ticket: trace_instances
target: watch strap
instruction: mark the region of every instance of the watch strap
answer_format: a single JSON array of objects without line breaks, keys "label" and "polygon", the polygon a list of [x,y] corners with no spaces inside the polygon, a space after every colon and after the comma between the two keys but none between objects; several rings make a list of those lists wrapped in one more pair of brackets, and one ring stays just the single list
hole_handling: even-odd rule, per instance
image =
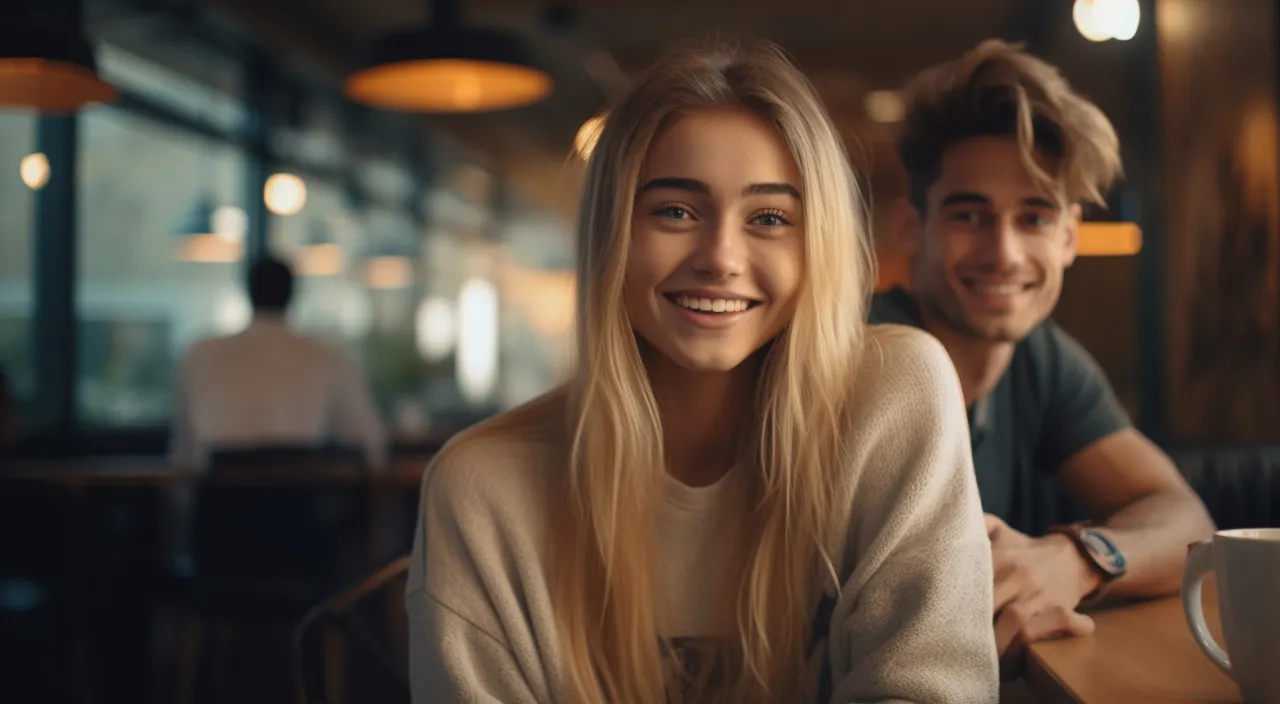
[{"label": "watch strap", "polygon": [[1092,528],[1092,523],[1085,521],[1068,524],[1051,526],[1046,533],[1063,535],[1071,541],[1094,573],[1098,575],[1100,580],[1099,585],[1082,599],[1079,605],[1086,607],[1094,605],[1101,601],[1106,595],[1114,581],[1123,575],[1123,571],[1117,572],[1107,568],[1101,561],[1103,559],[1087,541],[1085,537],[1085,530]]}]

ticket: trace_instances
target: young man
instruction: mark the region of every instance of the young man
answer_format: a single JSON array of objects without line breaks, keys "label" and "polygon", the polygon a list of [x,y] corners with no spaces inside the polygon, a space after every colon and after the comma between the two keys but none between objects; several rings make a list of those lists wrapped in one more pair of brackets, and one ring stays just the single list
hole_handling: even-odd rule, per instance
[{"label": "young man", "polygon": [[201,340],[190,346],[177,370],[170,459],[177,465],[204,468],[211,449],[279,445],[323,446],[330,444],[360,447],[372,468],[383,468],[387,459],[388,437],[361,369],[335,347],[288,329],[285,316],[293,294],[294,278],[286,263],[267,257],[254,263],[249,274],[249,295],[253,308],[253,320],[246,330],[234,335]]},{"label": "young man", "polygon": [[[907,87],[907,121],[900,151],[910,180],[910,208],[904,204],[899,235],[911,250],[910,293],[898,288],[875,297],[872,320],[924,327],[945,345],[957,369],[969,411],[975,466],[992,545],[995,574],[995,633],[1006,666],[1012,665],[1025,644],[1043,638],[1090,633],[1093,622],[1075,609],[1106,597],[1158,595],[1177,591],[1188,543],[1208,537],[1214,528],[1203,506],[1165,454],[1130,425],[1099,366],[1078,343],[1048,319],[1060,293],[1065,269],[1073,263],[1083,201],[1098,202],[1121,171],[1117,135],[1102,111],[1072,90],[1055,68],[1003,42],[991,40],[957,60],[923,72]],[[1094,524],[1051,525],[1061,496]]]}]

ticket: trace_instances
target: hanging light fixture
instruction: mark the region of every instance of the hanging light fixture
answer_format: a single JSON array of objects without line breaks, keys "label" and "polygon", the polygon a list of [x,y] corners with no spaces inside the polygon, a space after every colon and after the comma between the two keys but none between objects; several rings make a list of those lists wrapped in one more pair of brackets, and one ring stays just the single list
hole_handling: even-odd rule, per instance
[{"label": "hanging light fixture", "polygon": [[378,290],[390,290],[407,288],[414,283],[414,269],[412,260],[403,254],[390,251],[369,256],[365,262],[365,283],[368,288]]},{"label": "hanging light fixture", "polygon": [[196,263],[231,263],[239,260],[242,252],[244,213],[238,208],[231,207],[215,208],[211,199],[205,197],[199,199],[184,215],[175,233],[180,239],[178,260]]},{"label": "hanging light fixture", "polygon": [[378,108],[408,112],[459,113],[494,111],[527,105],[545,99],[553,89],[552,77],[534,64],[529,49],[516,36],[495,30],[464,26],[460,20],[459,0],[433,0],[431,12],[432,23],[428,26],[392,33],[374,42],[367,51],[362,67],[347,78],[343,89],[348,98]]},{"label": "hanging light fixture", "polygon": [[308,241],[298,256],[296,270],[298,275],[313,277],[335,276],[342,273],[345,263],[345,254],[343,248],[334,240],[325,224],[319,220],[310,224]]},{"label": "hanging light fixture", "polygon": [[88,104],[113,101],[118,95],[117,90],[99,77],[92,48],[82,33],[80,25],[81,7],[79,0],[66,0],[59,26],[48,26],[31,17],[20,15],[14,18],[9,10],[0,14],[0,107],[26,107],[49,113],[70,113]]}]

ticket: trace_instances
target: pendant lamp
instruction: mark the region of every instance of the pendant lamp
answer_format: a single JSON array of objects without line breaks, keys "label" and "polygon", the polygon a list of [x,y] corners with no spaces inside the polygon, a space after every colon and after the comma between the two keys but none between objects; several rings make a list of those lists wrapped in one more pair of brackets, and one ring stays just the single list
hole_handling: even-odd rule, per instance
[{"label": "pendant lamp", "polygon": [[320,221],[314,221],[309,225],[307,241],[299,253],[295,264],[296,272],[299,276],[317,277],[334,276],[342,273],[345,263],[344,249],[335,241],[326,225]]},{"label": "pendant lamp", "polygon": [[538,102],[552,93],[553,81],[550,75],[535,65],[528,47],[516,36],[496,30],[465,26],[460,22],[458,0],[433,0],[430,25],[396,32],[378,39],[367,50],[361,67],[346,79],[343,90],[348,98],[373,107],[404,112],[446,113],[467,113],[503,110]]},{"label": "pendant lamp", "polygon": [[117,90],[99,77],[92,48],[81,32],[79,0],[68,1],[60,25],[52,26],[21,15],[14,17],[0,10],[0,107],[27,107],[51,114],[70,113],[88,104],[114,101],[118,95]]},{"label": "pendant lamp", "polygon": [[181,242],[177,258],[182,261],[198,263],[229,263],[238,261],[241,256],[241,243],[234,232],[219,222],[218,211],[209,198],[200,198],[184,215],[175,231]]}]

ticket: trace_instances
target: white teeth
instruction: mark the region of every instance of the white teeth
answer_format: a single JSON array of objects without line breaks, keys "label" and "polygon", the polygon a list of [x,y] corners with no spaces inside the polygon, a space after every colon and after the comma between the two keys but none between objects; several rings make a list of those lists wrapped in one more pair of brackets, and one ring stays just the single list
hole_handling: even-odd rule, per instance
[{"label": "white teeth", "polygon": [[970,287],[981,293],[985,294],[1005,296],[1011,296],[1019,293],[1022,289],[1021,285],[1011,284],[999,284],[1001,285],[974,283]]},{"label": "white teeth", "polygon": [[746,310],[749,306],[748,301],[737,299],[717,299],[699,298],[687,296],[675,296],[673,300],[682,307],[702,312],[713,312],[717,313],[728,312],[740,312]]}]

